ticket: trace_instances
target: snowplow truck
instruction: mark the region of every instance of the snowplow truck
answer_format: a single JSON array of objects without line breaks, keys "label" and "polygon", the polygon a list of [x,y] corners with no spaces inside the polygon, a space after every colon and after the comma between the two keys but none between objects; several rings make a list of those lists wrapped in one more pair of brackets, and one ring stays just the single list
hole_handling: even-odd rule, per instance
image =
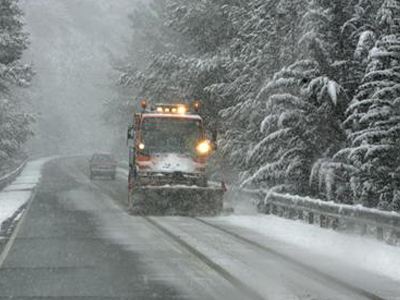
[{"label": "snowplow truck", "polygon": [[134,114],[133,124],[129,126],[127,137],[129,148],[129,209],[132,215],[176,215],[207,216],[219,214],[223,207],[224,184],[209,182],[206,175],[206,165],[209,158],[215,149],[215,141],[211,141],[206,137],[203,120],[199,113],[200,102],[194,101],[192,105],[182,104],[159,104],[148,108],[148,101],[141,101],[142,111]]}]

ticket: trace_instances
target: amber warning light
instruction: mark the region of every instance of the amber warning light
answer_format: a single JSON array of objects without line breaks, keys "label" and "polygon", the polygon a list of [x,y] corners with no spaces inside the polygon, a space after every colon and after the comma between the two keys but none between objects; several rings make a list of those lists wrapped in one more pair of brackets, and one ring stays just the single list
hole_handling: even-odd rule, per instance
[{"label": "amber warning light", "polygon": [[173,105],[165,104],[158,104],[160,105],[156,105],[155,110],[158,113],[164,113],[181,114],[181,115],[185,114],[189,112],[189,108],[187,105],[183,104],[177,104]]},{"label": "amber warning light", "polygon": [[143,99],[142,101],[141,99],[141,107],[144,111],[146,109],[148,105],[147,100]]},{"label": "amber warning light", "polygon": [[201,107],[201,103],[200,100],[195,100],[193,103],[193,107],[194,111],[198,113],[199,112]]}]

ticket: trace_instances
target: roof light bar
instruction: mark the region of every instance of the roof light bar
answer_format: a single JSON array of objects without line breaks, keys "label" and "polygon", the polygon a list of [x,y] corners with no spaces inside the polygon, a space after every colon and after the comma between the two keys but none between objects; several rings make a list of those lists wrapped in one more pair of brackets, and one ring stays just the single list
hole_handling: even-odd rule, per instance
[{"label": "roof light bar", "polygon": [[153,107],[153,111],[154,110],[158,113],[164,113],[181,114],[185,114],[189,112],[189,106],[185,104],[158,104]]}]

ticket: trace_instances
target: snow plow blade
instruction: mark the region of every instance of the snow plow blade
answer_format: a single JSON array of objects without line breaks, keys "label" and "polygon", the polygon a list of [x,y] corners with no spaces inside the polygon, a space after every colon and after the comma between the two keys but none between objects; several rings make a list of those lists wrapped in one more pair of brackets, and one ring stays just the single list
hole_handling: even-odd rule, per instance
[{"label": "snow plow blade", "polygon": [[219,187],[176,186],[142,186],[140,187],[135,187],[131,190],[130,197],[130,213],[136,215],[152,215],[156,216],[165,215],[196,216],[214,216],[221,213],[223,206],[223,198],[224,190]]}]

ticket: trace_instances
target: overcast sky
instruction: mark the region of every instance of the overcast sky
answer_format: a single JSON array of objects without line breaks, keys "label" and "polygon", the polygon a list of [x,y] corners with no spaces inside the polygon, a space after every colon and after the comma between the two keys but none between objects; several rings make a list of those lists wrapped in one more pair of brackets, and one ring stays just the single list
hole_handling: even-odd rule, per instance
[{"label": "overcast sky", "polygon": [[112,83],[112,71],[109,61],[109,54],[117,55],[126,55],[126,45],[130,37],[128,14],[133,8],[134,0],[21,0],[21,5],[25,13],[26,28],[30,35],[31,45],[24,58],[28,62],[32,62],[37,75],[29,92],[34,111],[38,112],[38,121],[36,127],[37,134],[32,143],[33,153],[46,154],[53,152],[69,153],[98,150],[103,151],[109,151],[112,132],[103,123],[101,116],[103,100],[113,96]]}]

